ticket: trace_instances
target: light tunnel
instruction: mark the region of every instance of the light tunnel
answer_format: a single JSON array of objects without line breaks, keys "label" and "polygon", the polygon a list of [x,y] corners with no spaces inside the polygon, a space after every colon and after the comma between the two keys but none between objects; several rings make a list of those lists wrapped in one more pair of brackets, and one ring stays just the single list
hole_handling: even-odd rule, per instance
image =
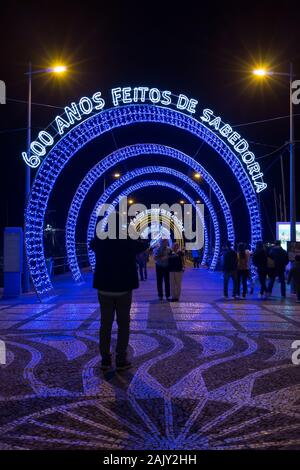
[{"label": "light tunnel", "polygon": [[[50,195],[57,178],[69,160],[83,147],[89,142],[107,132],[119,127],[131,125],[138,123],[157,123],[175,127],[186,131],[197,137],[206,143],[219,154],[226,163],[239,183],[248,207],[251,231],[251,241],[252,245],[261,238],[261,228],[260,213],[256,194],[249,177],[242,163],[230,148],[221,138],[199,121],[176,110],[148,104],[132,104],[102,111],[77,124],[62,137],[47,154],[41,165],[33,183],[25,214],[25,244],[29,268],[35,289],[39,296],[51,294],[53,287],[47,271],[43,245],[43,234],[45,213]],[[116,159],[113,164],[119,163]]]},{"label": "light tunnel", "polygon": [[[157,209],[146,210],[148,211],[139,212],[133,220],[129,224],[129,228],[133,227],[132,228],[142,235],[145,234],[146,236],[152,233],[154,229],[156,229],[160,226],[167,229],[167,232],[173,232],[173,240],[178,241],[183,249],[184,239],[182,233],[183,228],[177,219],[173,218],[171,213],[165,213]],[[154,237],[151,242],[155,244],[156,239]],[[169,240],[172,237],[168,236]]]},{"label": "light tunnel", "polygon": [[[195,209],[203,225],[204,233],[204,252],[203,257],[205,262],[208,254],[208,234],[203,215],[192,197],[185,192],[181,187],[168,181],[155,179],[151,180],[146,179],[134,184],[122,191],[122,193],[110,203],[110,212],[118,205],[122,197],[127,197],[130,193],[143,189],[145,185],[150,186],[158,186],[167,187],[173,190],[185,198]],[[87,238],[88,242],[93,238],[96,229],[98,214],[99,210],[104,203],[105,205],[105,198],[101,197],[97,202],[92,212],[91,217],[89,222]],[[220,249],[220,245],[219,248],[214,250],[214,256],[210,267],[214,269],[218,260]],[[93,252],[89,250],[89,255],[90,263],[94,268],[95,264],[95,256]],[[80,271],[77,271],[80,277],[76,280],[82,280]]]},{"label": "light tunnel", "polygon": [[[194,181],[184,174],[176,170],[167,167],[151,166],[150,167],[138,168],[127,173],[111,185],[100,198],[97,204],[99,206],[107,202],[110,196],[120,188],[127,183],[138,177],[143,177],[148,175],[161,174],[168,175],[181,181],[190,186],[201,199],[207,207],[213,223],[215,238],[214,256],[210,268],[215,269],[220,251],[220,231],[217,216],[209,197],[205,193]],[[80,271],[76,255],[76,225],[80,208],[88,191],[88,186],[84,184],[80,185],[72,202],[67,219],[66,230],[66,247],[69,265],[74,279],[77,281],[81,278]],[[208,246],[206,242],[204,254],[204,262],[206,262]],[[91,183],[90,172],[87,177]],[[92,233],[88,230],[89,235],[93,236],[93,231]],[[80,198],[80,204],[78,204],[78,198]],[[90,239],[88,235],[88,243]]]},{"label": "light tunnel", "polygon": [[[103,175],[108,169],[112,168],[115,164],[133,157],[150,156],[153,154],[160,155],[164,155],[176,160],[185,162],[189,167],[201,174],[206,182],[211,185],[212,190],[219,201],[226,222],[227,238],[233,243],[235,238],[233,222],[231,212],[228,204],[222,191],[212,176],[197,162],[192,158],[182,152],[167,146],[155,144],[136,144],[119,149],[106,157],[96,164],[85,176],[77,189],[72,201],[67,218],[66,229],[66,247],[69,263],[74,279],[78,280],[80,277],[78,264],[75,256],[76,250],[76,242],[75,238],[76,232],[76,226],[80,210],[85,198],[92,187]],[[217,219],[212,210],[212,205],[209,199],[201,188],[190,178],[182,173],[166,168],[162,171],[178,177],[195,190],[208,207],[212,220]],[[121,178],[121,182],[125,182],[138,175],[138,173],[129,173]],[[219,251],[220,236],[220,232],[214,223],[215,234],[218,240],[216,246]],[[118,186],[118,181],[111,185],[110,190],[112,193]],[[216,264],[215,262],[212,265],[213,269]]]},{"label": "light tunnel", "polygon": [[[109,197],[114,193],[118,191],[127,183],[138,177],[146,177],[150,175],[153,176],[157,174],[170,175],[184,182],[190,186],[202,200],[207,207],[213,223],[215,238],[214,255],[210,266],[212,270],[215,269],[220,252],[220,232],[218,220],[215,210],[208,197],[202,189],[189,178],[179,171],[164,167],[150,166],[152,167],[139,168],[129,172],[112,184],[99,199],[96,204],[92,213],[88,229],[87,242],[94,236],[95,230],[95,216],[98,210],[103,204],[107,203]],[[75,260],[73,275],[75,279],[79,275],[79,271],[75,249],[75,244],[72,244],[72,247],[68,246],[68,253],[70,253],[70,266]],[[208,252],[208,236],[205,221],[201,213],[200,218],[204,228],[204,233],[205,245],[204,249],[203,262],[206,263]],[[182,195],[186,196],[187,194],[178,184],[176,187]],[[125,190],[127,191],[122,190],[122,197],[129,195],[131,191]],[[92,265],[94,265],[94,257],[91,251],[90,253],[90,260]],[[195,201],[189,197],[185,197],[195,206]],[[111,204],[115,206],[117,199]],[[141,183],[146,184],[144,178]],[[140,190],[143,186],[139,186]],[[173,190],[175,186],[173,185]]]}]

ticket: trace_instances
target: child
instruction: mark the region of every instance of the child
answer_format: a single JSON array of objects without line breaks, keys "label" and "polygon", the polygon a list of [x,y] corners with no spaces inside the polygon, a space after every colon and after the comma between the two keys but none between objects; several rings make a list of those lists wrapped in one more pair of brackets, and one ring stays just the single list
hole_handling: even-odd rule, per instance
[{"label": "child", "polygon": [[288,283],[289,285],[292,280],[294,282],[296,293],[297,298],[295,302],[300,303],[300,255],[296,255],[295,257],[295,261],[293,264],[293,266],[289,272],[288,279]]}]

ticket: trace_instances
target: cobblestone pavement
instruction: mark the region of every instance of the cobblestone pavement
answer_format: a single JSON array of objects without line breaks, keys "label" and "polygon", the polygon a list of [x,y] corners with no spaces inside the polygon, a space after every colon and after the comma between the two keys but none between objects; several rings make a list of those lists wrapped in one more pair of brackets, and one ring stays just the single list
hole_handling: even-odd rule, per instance
[{"label": "cobblestone pavement", "polygon": [[[225,302],[218,298],[214,290],[199,298],[202,274],[189,273],[187,290],[192,301],[187,301],[187,293],[179,303],[158,303],[155,299],[154,276],[152,271],[149,279],[136,295],[132,310],[130,353],[134,366],[130,371],[118,373],[113,369],[104,374],[100,371],[98,348],[99,311],[95,293],[89,290],[89,295],[73,302],[60,296],[54,301],[45,304],[21,302],[12,304],[0,301],[0,339],[5,340],[7,351],[7,364],[0,366],[0,449],[265,449],[300,449],[300,367],[292,364],[292,342],[300,337],[300,306],[288,300],[282,304],[275,298],[267,302],[252,300],[236,302]],[[116,328],[113,329],[113,346],[116,339]],[[214,278],[215,285],[221,286],[219,278]]]}]

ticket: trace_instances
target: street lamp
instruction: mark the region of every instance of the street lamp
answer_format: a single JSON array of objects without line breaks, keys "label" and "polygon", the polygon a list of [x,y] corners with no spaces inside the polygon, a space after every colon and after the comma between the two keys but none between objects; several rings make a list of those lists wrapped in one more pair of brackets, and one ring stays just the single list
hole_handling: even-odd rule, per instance
[{"label": "street lamp", "polygon": [[[48,68],[36,70],[33,71],[31,63],[29,62],[28,71],[24,74],[28,76],[28,101],[27,124],[27,155],[30,155],[31,135],[31,126],[32,88],[32,75],[44,73],[51,73],[60,74],[66,71],[67,69],[65,66],[58,64]],[[25,252],[24,250],[23,265],[23,292],[28,292],[30,288],[30,282],[29,271]],[[29,165],[25,165],[25,205],[25,210],[26,207],[31,188],[31,168]]]},{"label": "street lamp", "polygon": [[292,97],[293,89],[292,87],[294,74],[293,73],[293,66],[291,62],[290,64],[289,72],[275,72],[271,70],[264,68],[258,68],[253,70],[253,74],[258,77],[279,76],[284,76],[289,78],[289,82],[290,100],[289,104],[290,120],[289,152],[290,154],[290,219],[290,240],[295,243],[296,239],[296,203],[295,180],[295,163],[294,140],[294,131],[293,108],[293,104]]},{"label": "street lamp", "polygon": [[[212,253],[212,219],[210,216],[209,221],[209,250],[210,256]],[[197,172],[196,171],[193,175],[193,178],[200,183],[202,182],[203,178],[201,174]],[[209,185],[209,199],[211,203],[211,185]],[[201,201],[196,201],[196,203],[201,203]]]},{"label": "street lamp", "polygon": [[[117,179],[121,177],[121,174],[119,172],[115,172],[112,176],[113,178]],[[105,192],[106,188],[106,178],[104,175],[103,184],[103,193]]]}]

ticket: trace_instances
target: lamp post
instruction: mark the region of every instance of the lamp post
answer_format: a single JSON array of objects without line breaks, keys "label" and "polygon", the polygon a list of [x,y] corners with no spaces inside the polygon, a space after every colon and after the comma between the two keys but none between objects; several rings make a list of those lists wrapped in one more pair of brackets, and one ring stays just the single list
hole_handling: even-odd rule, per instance
[{"label": "lamp post", "polygon": [[293,73],[293,66],[291,62],[289,68],[289,73],[269,71],[263,68],[260,68],[253,71],[254,74],[259,77],[270,76],[284,76],[289,78],[289,94],[290,92],[289,101],[289,112],[290,116],[289,123],[290,130],[289,135],[289,143],[290,165],[289,171],[290,181],[290,240],[295,243],[296,239],[296,201],[295,178],[295,163],[294,140],[294,127],[293,104],[292,97],[293,89],[292,87],[294,74]]},{"label": "lamp post", "polygon": [[[28,67],[28,71],[24,74],[28,76],[28,100],[27,123],[27,155],[29,156],[31,152],[30,148],[31,142],[31,118],[32,96],[32,74],[48,73],[50,72],[58,74],[62,73],[66,71],[66,66],[58,65],[50,68],[37,70],[32,71],[32,65],[29,61]],[[24,249],[23,264],[23,293],[29,292],[30,288],[30,281],[29,270],[27,262],[25,250]],[[26,165],[25,172],[25,211],[27,204],[28,200],[31,189],[31,167],[28,165]]]},{"label": "lamp post", "polygon": [[[121,177],[121,173],[117,172],[116,172],[112,175],[114,179],[119,179]],[[103,184],[103,193],[105,192],[106,188],[106,178],[104,175]]]}]

